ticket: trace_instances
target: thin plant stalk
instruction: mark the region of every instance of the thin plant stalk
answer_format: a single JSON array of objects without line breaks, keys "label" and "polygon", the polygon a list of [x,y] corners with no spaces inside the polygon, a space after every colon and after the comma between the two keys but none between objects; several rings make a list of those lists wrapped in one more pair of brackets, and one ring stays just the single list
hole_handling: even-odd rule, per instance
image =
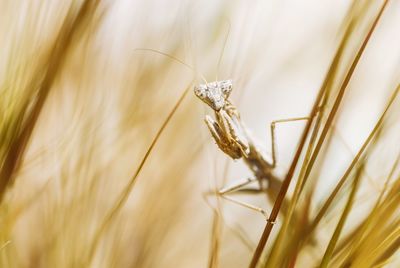
[{"label": "thin plant stalk", "polygon": [[334,249],[339,239],[341,233],[343,229],[345,223],[352,208],[357,191],[362,177],[362,173],[364,168],[365,162],[363,161],[360,166],[357,170],[353,184],[352,189],[347,202],[340,219],[331,238],[327,248],[322,259],[320,266],[322,268],[327,268],[332,257]]},{"label": "thin plant stalk", "polygon": [[[323,96],[324,91],[320,91],[312,110],[310,114],[310,120],[308,121],[304,130],[297,150],[287,174],[283,182],[277,198],[274,204],[273,208],[262,235],[260,239],[250,264],[249,268],[255,268],[266,244],[280,210],[283,201],[285,197],[301,154],[306,142],[309,131],[310,131],[313,120],[318,110],[319,104]],[[328,117],[327,122],[321,134],[321,137],[317,145],[317,148],[321,148],[324,139],[336,114],[348,84],[361,57],[381,17],[389,0],[386,0],[383,4],[367,35],[355,57],[355,58],[342,84],[338,95],[331,112]],[[317,152],[312,156],[317,156]]]},{"label": "thin plant stalk", "polygon": [[131,192],[144,165],[151,154],[161,135],[166,128],[171,119],[172,118],[183,101],[185,97],[191,88],[191,83],[184,91],[170,112],[157,132],[140,163],[136,170],[134,174],[131,178],[128,183],[124,188],[117,201],[113,207],[106,216],[104,220],[94,235],[94,239],[89,252],[87,263],[90,264],[94,256],[98,246],[101,237],[110,225],[115,216],[121,209],[125,204],[128,199]]},{"label": "thin plant stalk", "polygon": [[388,111],[394,102],[400,90],[400,85],[398,85],[396,89],[392,95],[389,102],[386,107],[380,118],[356,155],[347,169],[343,176],[327,199],[324,204],[319,211],[312,224],[311,224],[309,232],[313,231],[319,223],[323,217],[339,191],[346,181],[348,177],[352,170],[355,166],[370,143],[380,128]]}]

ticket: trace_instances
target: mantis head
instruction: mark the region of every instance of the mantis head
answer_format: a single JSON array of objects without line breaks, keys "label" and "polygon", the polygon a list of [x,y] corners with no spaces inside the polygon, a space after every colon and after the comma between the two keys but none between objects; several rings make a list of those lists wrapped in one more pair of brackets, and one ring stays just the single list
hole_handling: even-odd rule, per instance
[{"label": "mantis head", "polygon": [[195,95],[208,105],[215,111],[219,111],[226,105],[226,100],[229,96],[232,90],[232,80],[224,80],[220,81],[211,82],[206,84],[202,84],[195,86],[194,91]]}]

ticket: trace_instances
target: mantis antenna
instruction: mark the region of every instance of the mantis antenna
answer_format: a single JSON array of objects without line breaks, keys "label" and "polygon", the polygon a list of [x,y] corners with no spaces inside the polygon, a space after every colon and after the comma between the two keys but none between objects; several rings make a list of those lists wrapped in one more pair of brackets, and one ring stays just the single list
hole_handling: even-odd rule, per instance
[{"label": "mantis antenna", "polygon": [[208,83],[207,81],[202,74],[198,73],[195,69],[183,61],[174,56],[168,54],[161,51],[155,50],[156,49],[144,48],[137,48],[133,50],[136,51],[144,51],[153,52],[164,56],[176,61],[189,69],[194,73],[200,76],[203,81],[207,84]]},{"label": "mantis antenna", "polygon": [[[194,68],[183,61],[176,57],[161,51],[155,49],[147,48],[137,48],[133,50],[136,51],[146,51],[156,53],[169,58],[181,64],[189,69],[201,78],[205,84],[209,84],[205,78],[201,73],[197,72]],[[214,80],[218,81],[218,75],[220,67],[228,39],[230,34],[231,25],[228,19],[225,18],[228,25],[228,29],[225,35],[224,41],[220,54],[217,65],[216,75],[216,79]]]},{"label": "mantis antenna", "polygon": [[226,21],[228,25],[228,29],[226,34],[225,37],[222,49],[220,53],[220,54],[217,66],[216,77],[216,81],[218,81],[218,75],[220,67],[224,53],[226,46],[226,44],[230,34],[231,25],[228,19],[226,19]]}]

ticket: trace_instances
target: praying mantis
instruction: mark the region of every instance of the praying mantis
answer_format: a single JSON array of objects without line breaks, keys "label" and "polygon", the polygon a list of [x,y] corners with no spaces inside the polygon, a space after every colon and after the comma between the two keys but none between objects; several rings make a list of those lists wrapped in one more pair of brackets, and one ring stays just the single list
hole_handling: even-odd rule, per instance
[{"label": "praying mantis", "polygon": [[303,117],[286,119],[273,121],[270,126],[272,142],[272,161],[268,161],[259,150],[251,138],[246,128],[242,122],[237,108],[230,102],[229,97],[233,87],[232,80],[222,80],[199,85],[194,87],[194,92],[196,96],[210,107],[214,112],[215,116],[215,120],[210,116],[206,114],[205,122],[211,134],[217,145],[222,151],[233,159],[243,159],[245,163],[253,173],[254,177],[239,181],[229,186],[224,187],[216,192],[222,197],[244,207],[251,209],[260,213],[267,219],[267,214],[264,209],[228,196],[228,194],[239,190],[251,183],[257,181],[259,184],[259,191],[266,190],[270,198],[274,198],[279,190],[281,185],[281,180],[273,173],[276,166],[275,125],[279,123],[303,120],[307,120],[309,117]]},{"label": "praying mantis", "polygon": [[[282,179],[277,176],[274,171],[276,167],[276,153],[275,130],[276,124],[309,119],[308,117],[303,117],[284,119],[272,121],[270,125],[271,137],[272,160],[268,161],[250,136],[249,132],[241,120],[239,112],[229,99],[230,94],[233,88],[233,80],[218,80],[213,82],[209,82],[202,76],[204,84],[200,84],[194,87],[194,92],[196,96],[213,110],[215,115],[215,120],[210,116],[206,114],[205,122],[213,138],[220,149],[226,154],[233,159],[242,159],[252,172],[254,177],[244,179],[230,185],[221,188],[216,193],[225,199],[244,207],[260,213],[267,219],[267,212],[261,208],[234,198],[227,195],[239,191],[244,187],[254,182],[258,182],[259,186],[258,192],[266,192],[269,198],[273,203],[281,186]],[[179,63],[195,72],[194,68],[187,64],[183,61],[171,55],[154,49],[144,48],[138,48],[134,51],[144,51],[156,53],[171,59]],[[222,56],[220,56],[218,63],[219,68]]]}]

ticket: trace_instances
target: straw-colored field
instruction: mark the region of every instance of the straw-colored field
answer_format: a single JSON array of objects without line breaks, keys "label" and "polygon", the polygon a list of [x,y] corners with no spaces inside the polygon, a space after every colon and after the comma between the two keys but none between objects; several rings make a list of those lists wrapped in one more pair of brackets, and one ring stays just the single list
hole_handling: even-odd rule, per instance
[{"label": "straw-colored field", "polygon": [[[400,223],[400,98],[400,0],[353,0],[264,1],[124,0],[38,1],[0,0],[0,267],[69,267],[222,267],[400,267]],[[229,114],[226,121],[192,93],[195,85],[232,78],[233,88],[229,99],[240,114],[240,126],[250,133],[252,149],[264,153],[269,164],[272,160],[270,123],[275,120],[306,116],[308,120],[275,124],[277,165],[274,169],[256,170],[250,163],[262,161],[238,149],[238,138],[233,137],[236,130],[222,126],[236,115]],[[204,121],[206,114],[217,120],[231,143],[217,146]],[[260,179],[231,193],[219,194],[218,190],[246,178]],[[266,215],[232,202],[232,198],[263,209]],[[270,170],[279,180],[277,189],[272,187]],[[235,162],[228,154],[233,150],[240,155]]]}]

